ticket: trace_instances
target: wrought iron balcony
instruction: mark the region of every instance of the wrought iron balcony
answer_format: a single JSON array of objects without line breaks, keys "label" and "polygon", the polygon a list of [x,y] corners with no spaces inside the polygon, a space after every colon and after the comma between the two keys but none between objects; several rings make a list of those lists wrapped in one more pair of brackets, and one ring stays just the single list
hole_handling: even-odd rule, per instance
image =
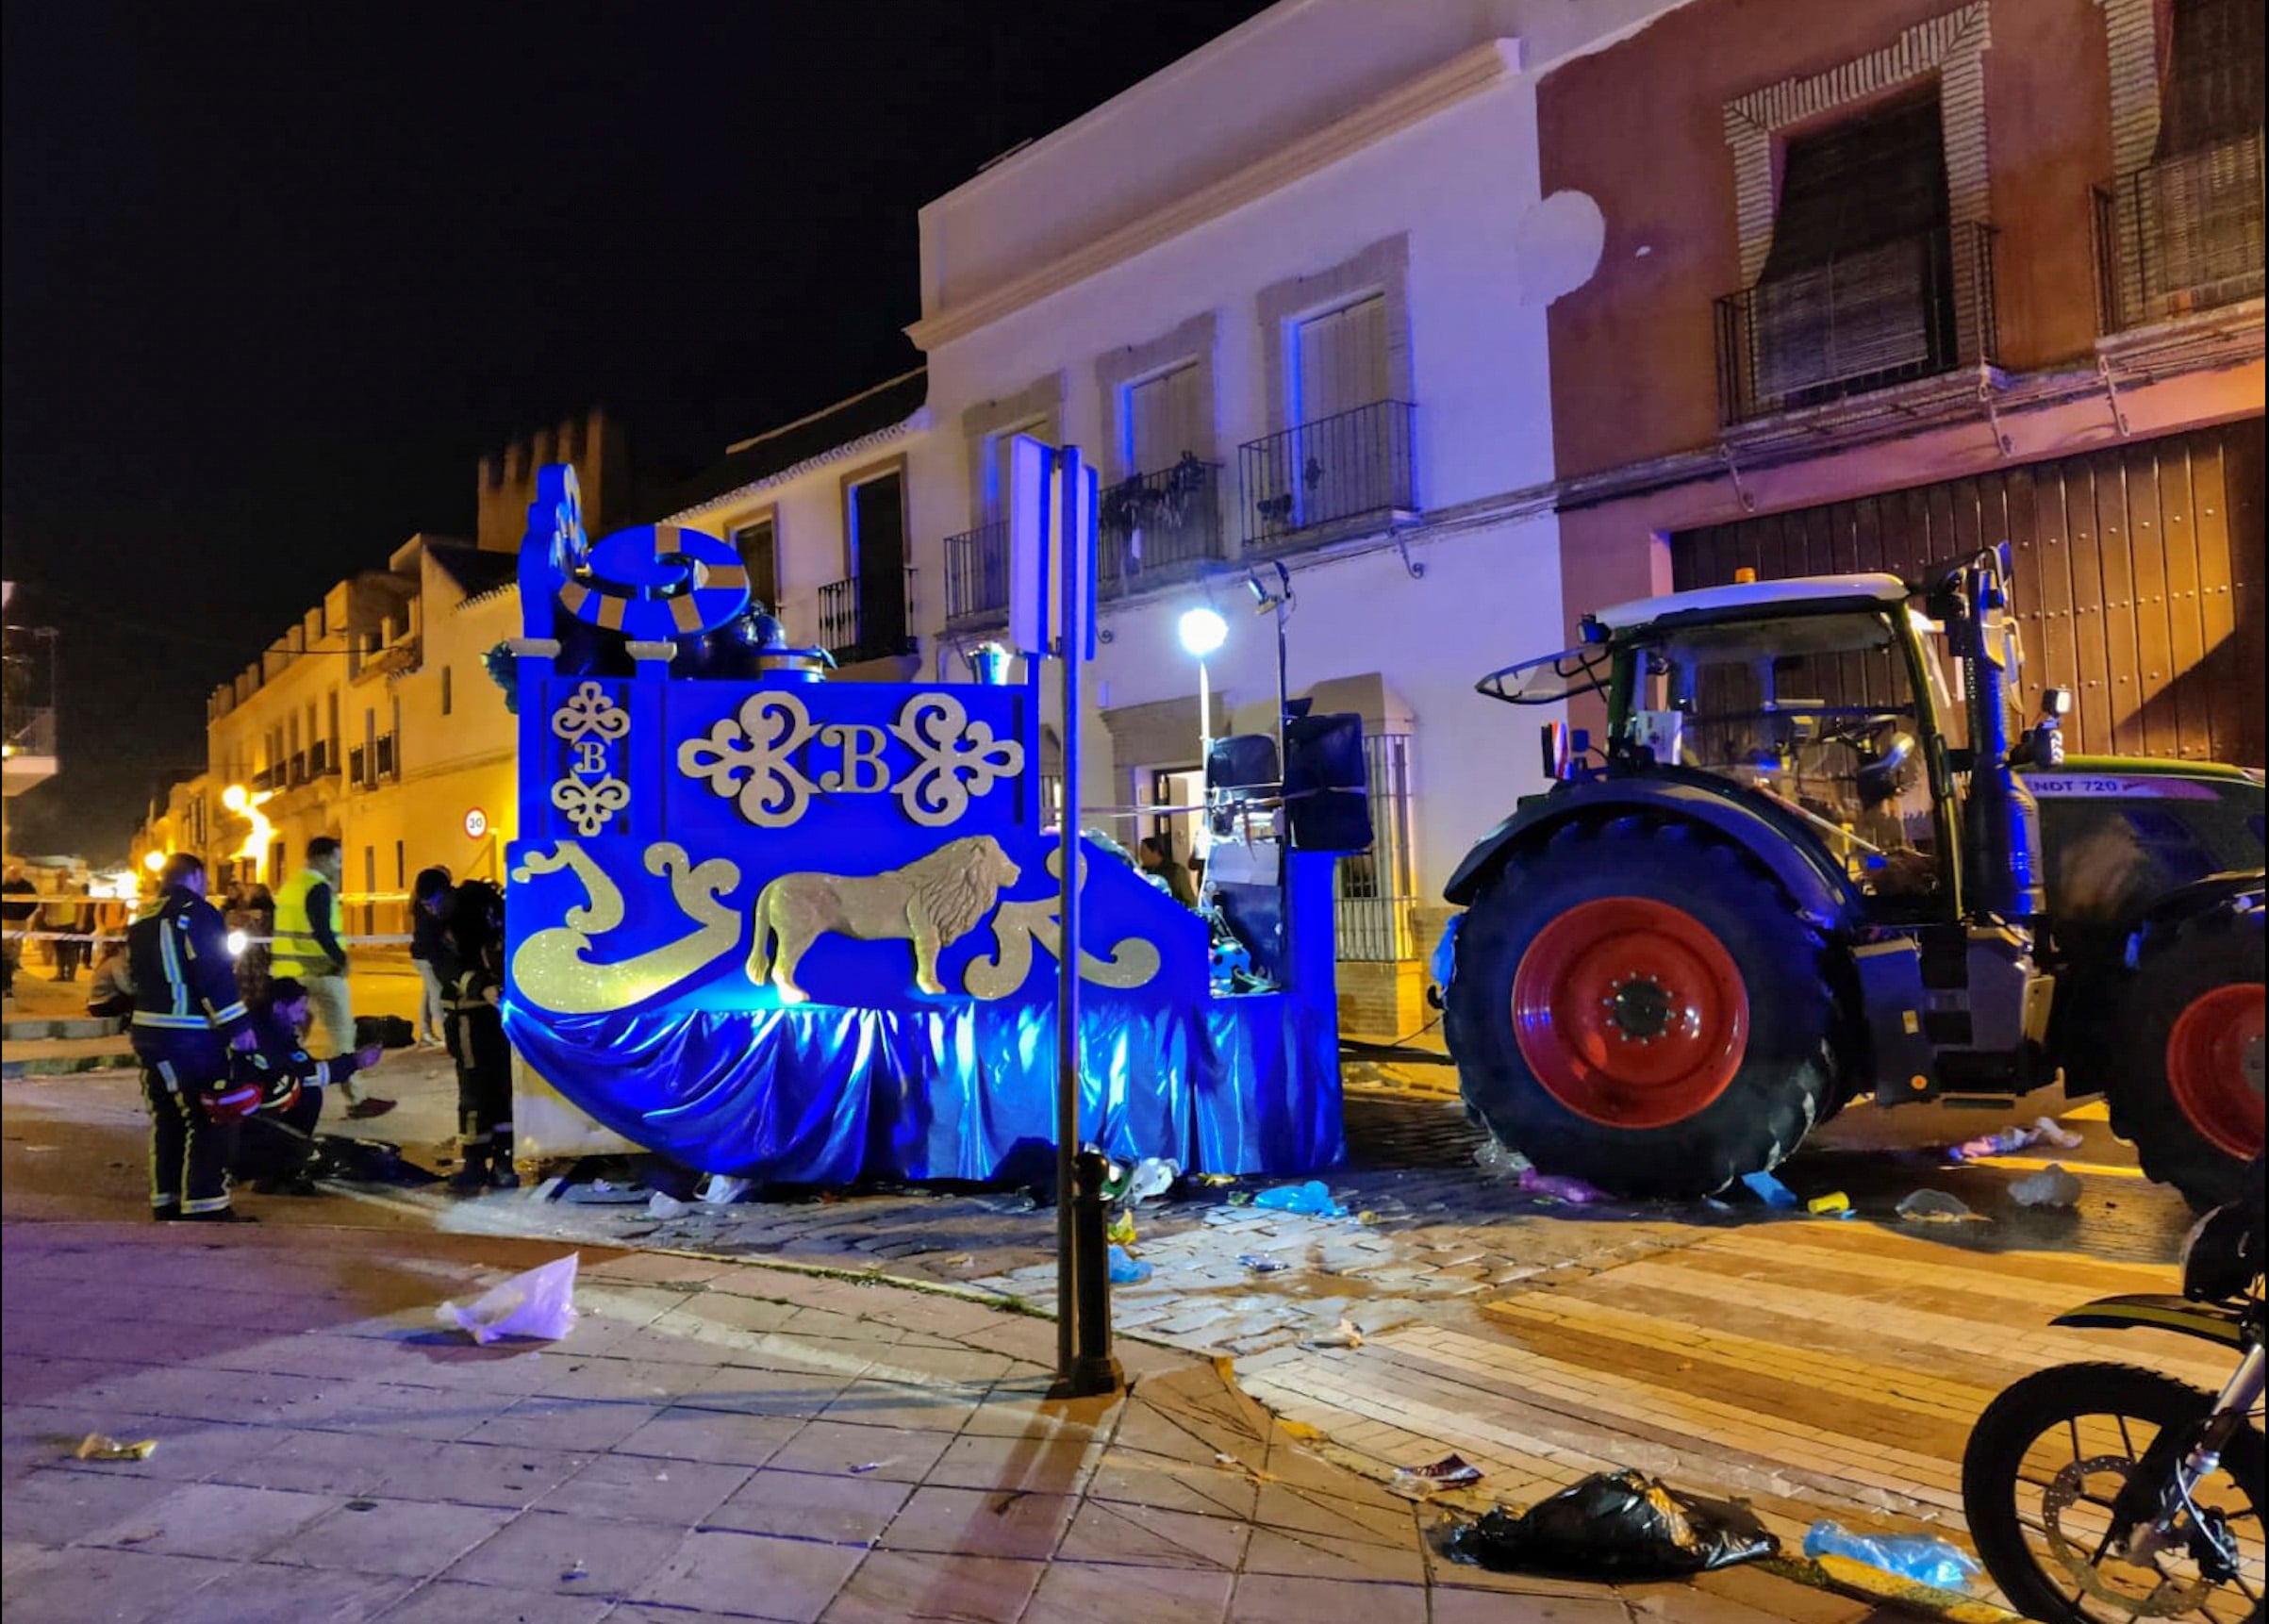
[{"label": "wrought iron balcony", "polygon": [[1730,423],[1808,406],[1994,360],[1997,353],[1992,227],[1973,223],[1896,239],[1838,256],[1825,263],[1717,299],[1716,341],[1722,418]]},{"label": "wrought iron balcony", "polygon": [[1295,427],[1246,444],[1240,448],[1240,482],[1244,515],[1243,542],[1248,549],[1282,545],[1319,528],[1416,509],[1413,449],[1415,406],[1383,400]]},{"label": "wrought iron balcony", "polygon": [[309,778],[318,778],[337,774],[340,769],[334,742],[329,740],[319,740],[309,747],[307,770]]},{"label": "wrought iron balcony", "polygon": [[396,737],[391,733],[377,737],[374,747],[373,782],[399,779],[401,769]]},{"label": "wrought iron balcony", "polygon": [[1009,592],[1008,525],[1001,520],[944,539],[948,626],[972,627],[1000,622],[1006,615]]},{"label": "wrought iron balcony", "polygon": [[1191,568],[1223,556],[1219,489],[1220,466],[1186,455],[1170,469],[1128,478],[1101,492],[1098,517],[1099,594],[1118,597],[1188,573]]},{"label": "wrought iron balcony", "polygon": [[879,588],[871,578],[852,577],[821,586],[819,595],[819,641],[841,666],[914,653],[914,628],[916,571],[904,569],[893,593],[886,585]]},{"label": "wrought iron balcony", "polygon": [[2100,328],[2109,335],[2262,295],[2264,289],[2264,226],[2262,134],[2258,129],[2241,138],[2154,163],[2095,191],[2095,233]]},{"label": "wrought iron balcony", "polygon": [[370,770],[371,750],[361,745],[350,746],[346,754],[347,766],[346,776],[349,783],[356,787],[368,787],[373,780]]}]

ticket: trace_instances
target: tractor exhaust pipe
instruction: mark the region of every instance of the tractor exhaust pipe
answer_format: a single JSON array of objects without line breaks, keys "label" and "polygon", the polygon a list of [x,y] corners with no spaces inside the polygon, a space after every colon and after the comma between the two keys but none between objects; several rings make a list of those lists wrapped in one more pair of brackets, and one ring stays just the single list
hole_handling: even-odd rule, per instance
[{"label": "tractor exhaust pipe", "polygon": [[1950,646],[1961,662],[1972,762],[1963,810],[1966,858],[1965,888],[1973,911],[2015,922],[2041,914],[2045,903],[2039,873],[2038,805],[2011,765],[2009,590],[2011,562],[2006,543],[1946,572],[1932,611],[1946,623]]}]

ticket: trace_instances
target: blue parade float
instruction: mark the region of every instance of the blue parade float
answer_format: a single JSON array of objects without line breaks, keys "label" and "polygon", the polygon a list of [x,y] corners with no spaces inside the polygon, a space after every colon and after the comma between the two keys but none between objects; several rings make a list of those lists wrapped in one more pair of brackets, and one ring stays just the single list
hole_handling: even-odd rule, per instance
[{"label": "blue parade float", "polygon": [[[524,630],[507,673],[520,728],[519,839],[509,851],[506,1028],[529,1068],[605,1127],[686,1167],[770,1182],[840,1184],[875,1179],[991,1180],[1054,1137],[1059,841],[1044,825],[1037,682],[875,683],[827,679],[824,655],[785,648],[729,545],[693,530],[654,524],[587,539],[571,468],[543,469],[519,568]],[[1117,1158],[1166,1157],[1192,1172],[1284,1175],[1330,1168],[1343,1153],[1333,973],[1332,855],[1264,845],[1266,884],[1238,887],[1245,936],[1268,990],[1230,991],[1214,970],[1217,929],[1147,880],[1106,842],[1082,841],[1081,1135]]]}]

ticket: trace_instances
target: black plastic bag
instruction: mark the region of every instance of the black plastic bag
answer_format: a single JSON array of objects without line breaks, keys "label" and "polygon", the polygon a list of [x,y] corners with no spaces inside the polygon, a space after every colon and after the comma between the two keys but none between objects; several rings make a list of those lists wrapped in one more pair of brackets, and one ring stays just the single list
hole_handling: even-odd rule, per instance
[{"label": "black plastic bag", "polygon": [[1681,1577],[1778,1553],[1778,1540],[1747,1506],[1686,1495],[1631,1469],[1592,1476],[1513,1516],[1500,1507],[1452,1532],[1445,1545],[1451,1559],[1497,1570],[1580,1580],[1631,1581]]}]

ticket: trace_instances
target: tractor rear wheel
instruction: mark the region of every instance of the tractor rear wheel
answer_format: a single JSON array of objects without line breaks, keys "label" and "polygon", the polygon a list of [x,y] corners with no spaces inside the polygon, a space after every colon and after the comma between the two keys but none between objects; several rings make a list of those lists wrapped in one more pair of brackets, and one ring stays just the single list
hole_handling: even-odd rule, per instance
[{"label": "tractor rear wheel", "polygon": [[1830,1111],[1841,1083],[1834,1050],[1839,1003],[1826,978],[1827,944],[1771,879],[1735,846],[1681,821],[1630,816],[1565,825],[1541,845],[1512,857],[1460,926],[1454,972],[1445,997],[1447,1036],[1469,1108],[1499,1138],[1546,1172],[1574,1175],[1612,1193],[1642,1197],[1705,1196],[1780,1163]]},{"label": "tractor rear wheel", "polygon": [[2147,1176],[2173,1186],[2197,1210],[2206,1211],[2245,1195],[2249,1164],[2263,1149],[2263,913],[2258,902],[2214,908],[2147,940],[2121,996],[2106,1093],[2112,1130],[2134,1144]]}]

